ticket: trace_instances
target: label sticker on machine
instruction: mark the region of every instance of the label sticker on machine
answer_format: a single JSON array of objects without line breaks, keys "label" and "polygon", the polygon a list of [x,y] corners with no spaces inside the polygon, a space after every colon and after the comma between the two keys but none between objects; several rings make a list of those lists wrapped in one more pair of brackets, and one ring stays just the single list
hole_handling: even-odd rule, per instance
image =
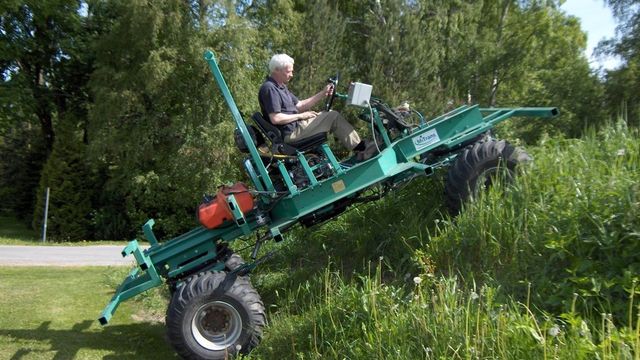
[{"label": "label sticker on machine", "polygon": [[346,187],[344,181],[342,180],[340,180],[335,182],[331,185],[334,192],[335,193],[341,192],[341,191],[345,190]]},{"label": "label sticker on machine", "polygon": [[420,150],[428,146],[440,141],[439,135],[435,129],[430,130],[417,136],[412,139],[416,150]]}]

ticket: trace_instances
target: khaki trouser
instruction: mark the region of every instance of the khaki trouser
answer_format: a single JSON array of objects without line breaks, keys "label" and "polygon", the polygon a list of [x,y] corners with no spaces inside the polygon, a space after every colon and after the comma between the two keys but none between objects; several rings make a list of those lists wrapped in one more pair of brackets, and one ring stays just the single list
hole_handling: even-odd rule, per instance
[{"label": "khaki trouser", "polygon": [[319,133],[331,132],[345,148],[351,150],[359,144],[361,140],[359,136],[350,123],[337,111],[331,111],[327,112],[321,112],[317,117],[298,121],[296,128],[293,132],[285,136],[285,142],[297,141]]}]

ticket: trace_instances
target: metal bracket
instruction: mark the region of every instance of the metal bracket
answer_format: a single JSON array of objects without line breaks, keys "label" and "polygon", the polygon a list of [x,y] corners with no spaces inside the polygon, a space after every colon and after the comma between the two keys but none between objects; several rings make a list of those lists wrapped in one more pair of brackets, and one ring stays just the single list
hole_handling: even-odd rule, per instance
[{"label": "metal bracket", "polygon": [[158,245],[158,241],[153,232],[152,229],[155,223],[154,219],[149,219],[143,226],[143,232],[145,236],[149,242],[152,246]]},{"label": "metal bracket", "polygon": [[291,195],[295,195],[299,193],[297,186],[293,183],[291,178],[287,171],[287,170],[283,162],[279,160],[278,163],[278,168],[285,183],[287,187],[291,194]]},{"label": "metal bracket", "polygon": [[234,195],[231,194],[226,197],[227,204],[237,226],[240,227],[244,234],[248,234],[251,233],[251,230],[241,209]]},{"label": "metal bracket", "polygon": [[309,165],[303,153],[299,152],[298,151],[297,156],[298,160],[300,163],[302,167],[305,174],[309,180],[312,187],[317,185],[318,181],[313,173],[313,171]]},{"label": "metal bracket", "polygon": [[122,252],[122,256],[126,256],[133,253],[139,266],[133,269],[118,288],[110,301],[101,314],[99,321],[101,325],[106,325],[121,302],[133,297],[154,287],[161,285],[162,281],[158,273],[152,263],[149,257],[145,255],[139,246],[137,240],[131,240]]}]

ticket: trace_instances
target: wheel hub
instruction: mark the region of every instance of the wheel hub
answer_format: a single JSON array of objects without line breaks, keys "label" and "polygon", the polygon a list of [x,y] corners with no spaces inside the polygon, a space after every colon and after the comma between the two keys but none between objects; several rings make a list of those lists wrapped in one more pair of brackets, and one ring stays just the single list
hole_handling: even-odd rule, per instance
[{"label": "wheel hub", "polygon": [[205,331],[210,333],[217,334],[225,332],[229,330],[230,321],[231,317],[228,311],[223,310],[218,308],[214,308],[203,312],[203,317],[201,321],[202,326]]},{"label": "wheel hub", "polygon": [[243,326],[241,317],[238,311],[229,303],[222,301],[214,301],[202,305],[195,313],[192,319],[191,326],[192,335],[199,345],[209,350],[223,350],[235,344],[241,336]]}]

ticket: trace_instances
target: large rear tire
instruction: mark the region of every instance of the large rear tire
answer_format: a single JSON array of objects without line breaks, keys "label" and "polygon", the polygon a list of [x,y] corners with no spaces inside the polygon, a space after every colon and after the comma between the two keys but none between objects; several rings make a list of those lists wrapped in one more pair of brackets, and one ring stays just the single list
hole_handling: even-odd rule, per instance
[{"label": "large rear tire", "polygon": [[236,276],[221,272],[208,272],[194,275],[177,288],[168,307],[166,321],[169,341],[183,359],[229,359],[240,353],[245,354],[258,345],[261,339],[266,320],[264,306],[259,295],[251,285],[247,277]]},{"label": "large rear tire", "polygon": [[530,156],[523,150],[515,147],[504,140],[487,139],[469,146],[463,150],[449,170],[445,186],[446,202],[450,214],[455,216],[459,213],[464,202],[474,198],[479,192],[491,186],[498,178],[502,181],[512,181],[516,173],[517,165],[531,160]]}]

